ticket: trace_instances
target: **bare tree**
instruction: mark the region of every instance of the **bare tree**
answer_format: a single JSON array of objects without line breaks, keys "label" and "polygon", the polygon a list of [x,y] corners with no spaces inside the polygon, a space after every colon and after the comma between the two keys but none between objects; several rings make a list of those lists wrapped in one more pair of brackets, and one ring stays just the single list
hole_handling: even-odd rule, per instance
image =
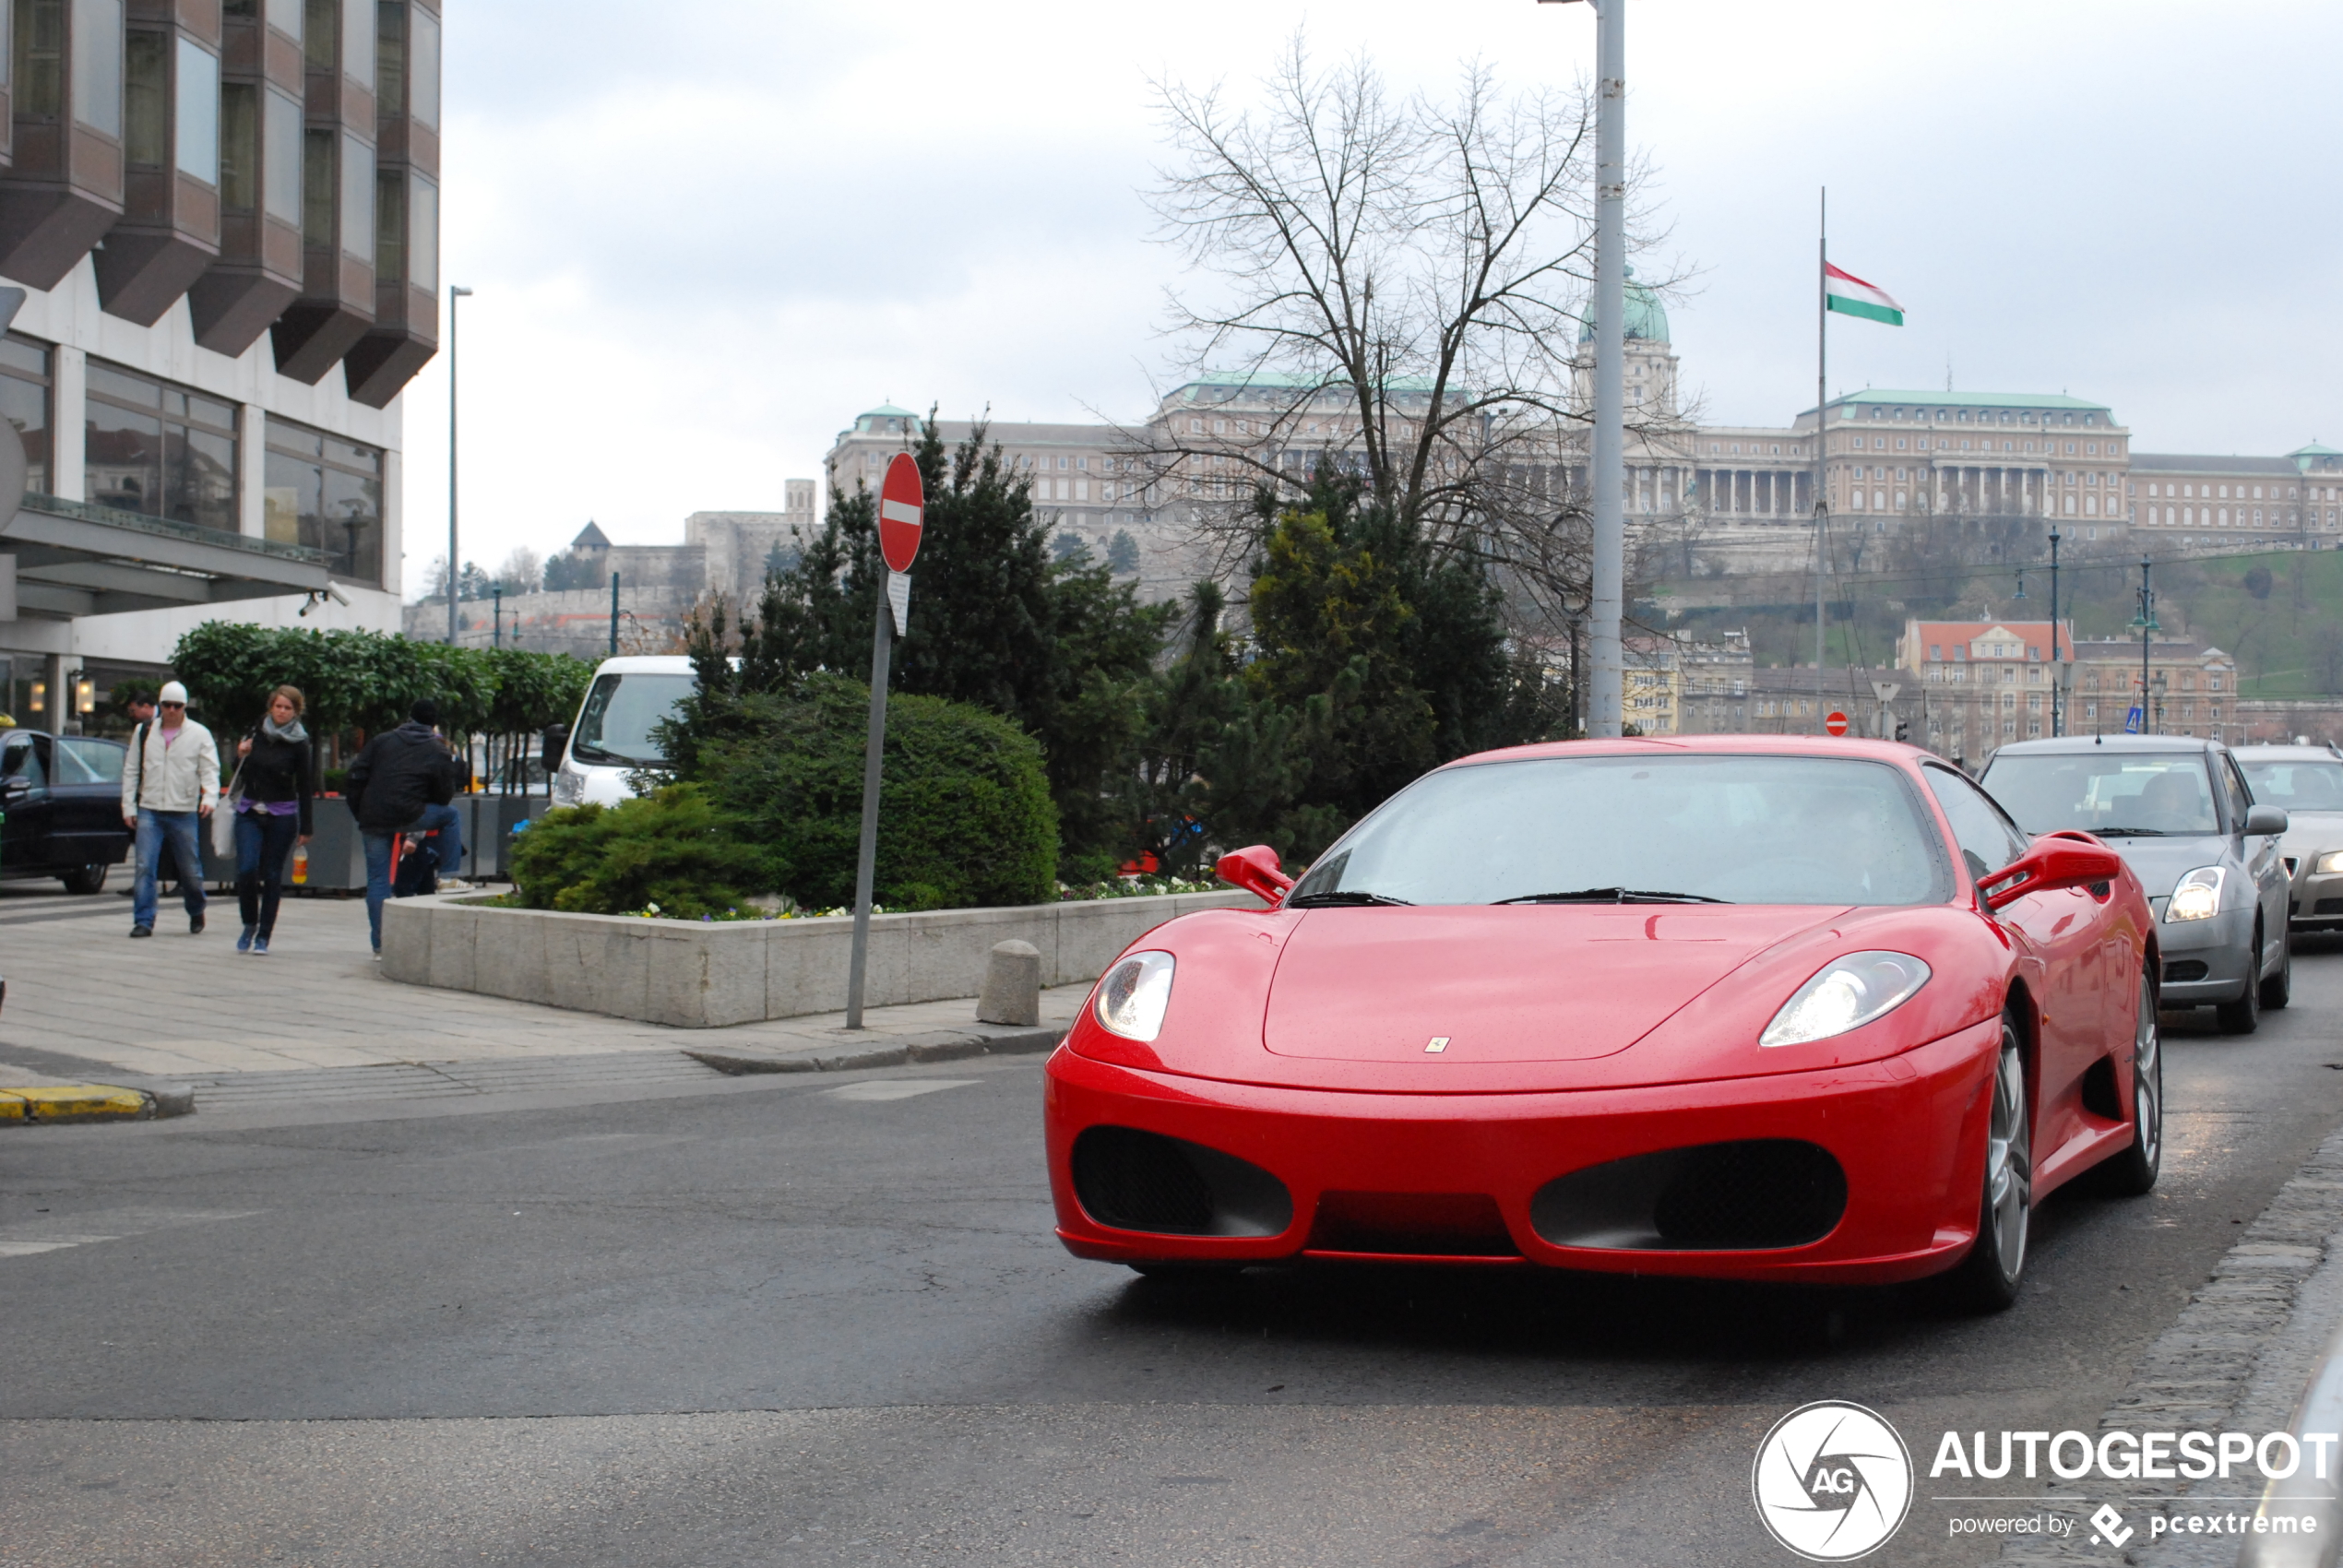
[{"label": "bare tree", "polygon": [[542,586],[544,560],[538,552],[525,546],[514,548],[498,570],[496,579],[508,594],[539,591]]},{"label": "bare tree", "polygon": [[1148,455],[1161,504],[1184,507],[1205,534],[1241,550],[1257,494],[1293,495],[1314,467],[1331,462],[1355,474],[1371,501],[1417,524],[1438,549],[1477,556],[1538,621],[1558,625],[1566,599],[1583,598],[1588,554],[1582,433],[1589,414],[1576,390],[1582,302],[1589,295],[1593,252],[1592,97],[1588,89],[1503,92],[1485,66],[1468,65],[1452,97],[1397,99],[1365,58],[1321,71],[1297,34],[1267,80],[1259,108],[1232,109],[1219,89],[1157,84],[1174,160],[1148,196],[1164,231],[1205,280],[1170,294],[1170,324],[1203,391],[1131,438]]}]

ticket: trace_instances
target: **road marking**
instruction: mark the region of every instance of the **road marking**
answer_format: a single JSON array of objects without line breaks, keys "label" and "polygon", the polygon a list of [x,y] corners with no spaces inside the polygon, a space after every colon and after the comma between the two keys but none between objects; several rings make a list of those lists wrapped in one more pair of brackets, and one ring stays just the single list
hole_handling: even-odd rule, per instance
[{"label": "road marking", "polygon": [[833,1098],[847,1101],[872,1102],[899,1100],[939,1090],[973,1085],[978,1080],[917,1079],[913,1080],[871,1080],[848,1085],[824,1092]]},{"label": "road marking", "polygon": [[236,1219],[264,1212],[256,1210],[231,1211],[125,1208],[70,1217],[28,1219],[0,1227],[0,1259],[30,1255],[126,1238],[176,1226]]}]

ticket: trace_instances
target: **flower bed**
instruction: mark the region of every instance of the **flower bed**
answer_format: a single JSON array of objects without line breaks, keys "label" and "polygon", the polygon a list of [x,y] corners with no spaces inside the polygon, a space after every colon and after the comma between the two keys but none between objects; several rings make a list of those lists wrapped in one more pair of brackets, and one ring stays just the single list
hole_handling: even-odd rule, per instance
[{"label": "flower bed", "polygon": [[[705,1028],[838,1011],[844,1007],[852,921],[850,915],[705,921],[628,915],[592,915],[500,907],[497,900],[462,896],[392,900],[384,910],[383,974],[395,980],[488,994],[686,1028]],[[864,1001],[873,1007],[978,995],[991,946],[1005,939],[1026,940],[1041,952],[1043,986],[1093,980],[1129,943],[1169,918],[1208,908],[1259,908],[1252,895],[1226,888],[1214,892],[1125,896],[1019,907],[873,915]]]}]

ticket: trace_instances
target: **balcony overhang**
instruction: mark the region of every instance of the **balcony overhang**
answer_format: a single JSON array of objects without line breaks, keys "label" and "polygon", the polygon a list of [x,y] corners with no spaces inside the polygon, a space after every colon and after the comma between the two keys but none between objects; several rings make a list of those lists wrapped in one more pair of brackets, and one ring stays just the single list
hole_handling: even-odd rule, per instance
[{"label": "balcony overhang", "polygon": [[82,503],[30,493],[0,529],[0,553],[15,559],[17,613],[19,619],[68,620],[87,615],[224,603],[249,599],[327,592],[330,577],[322,552],[314,549],[238,535]]}]

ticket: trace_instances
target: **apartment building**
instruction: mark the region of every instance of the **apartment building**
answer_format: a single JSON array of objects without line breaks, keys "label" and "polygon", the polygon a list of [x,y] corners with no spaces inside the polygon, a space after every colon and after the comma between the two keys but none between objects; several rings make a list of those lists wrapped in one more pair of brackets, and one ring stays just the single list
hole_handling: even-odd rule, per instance
[{"label": "apartment building", "polygon": [[16,0],[0,125],[0,283],[24,291],[0,345],[0,410],[24,455],[26,499],[0,529],[0,706],[22,722],[67,730],[81,705],[101,699],[106,671],[157,670],[183,632],[220,614],[275,623],[397,628],[401,588],[400,392],[437,348],[441,18],[433,0]]},{"label": "apartment building", "polygon": [[2313,443],[2278,458],[2241,456],[2137,455],[2131,474],[2141,527],[2153,529],[2160,541],[2177,542],[2182,549],[2239,546],[2284,540],[2332,548],[2343,524],[2343,452]]}]

